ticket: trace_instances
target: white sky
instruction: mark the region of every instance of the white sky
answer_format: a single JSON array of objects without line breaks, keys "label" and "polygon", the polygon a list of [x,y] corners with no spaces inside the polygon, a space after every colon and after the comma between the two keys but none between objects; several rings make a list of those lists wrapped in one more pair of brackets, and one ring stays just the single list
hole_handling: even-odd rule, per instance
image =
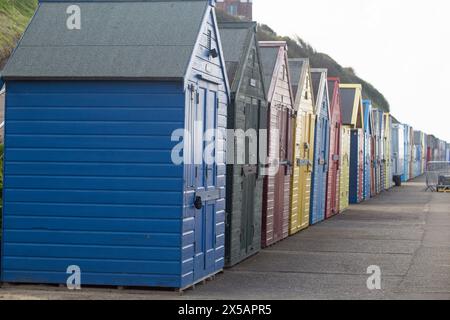
[{"label": "white sky", "polygon": [[344,67],[353,67],[358,75],[375,86],[390,102],[392,114],[401,122],[410,124],[415,128],[450,142],[450,105],[449,101],[450,87],[450,1],[445,0],[254,0],[254,20],[267,24],[279,34],[291,36],[297,34],[317,50],[328,54]]}]

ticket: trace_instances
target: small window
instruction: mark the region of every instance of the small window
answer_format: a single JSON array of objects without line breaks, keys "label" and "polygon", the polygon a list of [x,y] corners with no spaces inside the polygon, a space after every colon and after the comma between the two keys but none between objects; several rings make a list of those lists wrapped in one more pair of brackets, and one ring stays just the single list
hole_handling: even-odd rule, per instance
[{"label": "small window", "polygon": [[256,66],[256,52],[253,48],[252,53],[252,67],[255,68]]},{"label": "small window", "polygon": [[234,5],[229,5],[227,9],[227,13],[232,16],[237,16],[238,14],[238,10],[237,5],[236,5],[232,4]]}]

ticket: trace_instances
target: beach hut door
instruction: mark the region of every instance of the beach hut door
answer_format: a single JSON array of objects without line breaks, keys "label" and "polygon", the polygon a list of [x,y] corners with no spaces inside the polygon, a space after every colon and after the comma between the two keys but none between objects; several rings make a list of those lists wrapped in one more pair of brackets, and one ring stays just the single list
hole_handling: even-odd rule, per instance
[{"label": "beach hut door", "polygon": [[215,138],[217,103],[217,86],[207,83],[200,83],[196,91],[194,100],[194,114],[191,120],[195,123],[191,124],[194,129],[194,176],[196,193],[194,198],[195,214],[195,250],[194,273],[195,279],[201,279],[214,271],[215,263],[216,232],[215,228],[216,224],[216,209],[217,201],[220,197],[220,191],[216,186],[216,175],[217,171],[216,154],[216,143]]},{"label": "beach hut door", "polygon": [[246,104],[245,109],[245,128],[246,132],[254,132],[254,134],[250,134],[245,137],[245,164],[242,171],[243,178],[242,185],[243,198],[242,205],[241,234],[241,250],[244,255],[253,250],[253,242],[256,230],[254,213],[257,194],[255,193],[258,176],[258,151],[257,130],[259,127],[259,106],[252,104]]}]

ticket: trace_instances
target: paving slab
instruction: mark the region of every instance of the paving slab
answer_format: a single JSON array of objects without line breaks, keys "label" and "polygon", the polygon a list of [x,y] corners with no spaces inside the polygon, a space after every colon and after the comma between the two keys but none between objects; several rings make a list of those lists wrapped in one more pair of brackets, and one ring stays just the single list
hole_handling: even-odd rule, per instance
[{"label": "paving slab", "polygon": [[366,275],[368,266],[379,265],[384,275],[395,276],[403,276],[407,271],[411,261],[411,255],[397,254],[379,254],[331,252],[313,252],[275,251],[265,251],[251,259],[235,267],[235,271],[248,271],[278,273],[294,273],[336,274]]},{"label": "paving slab", "polygon": [[269,251],[287,251],[320,252],[343,253],[357,253],[380,254],[407,254],[412,255],[420,245],[420,240],[379,240],[353,239],[339,239],[339,242],[335,239],[307,238],[300,237],[298,241],[284,241],[273,247],[266,250]]}]

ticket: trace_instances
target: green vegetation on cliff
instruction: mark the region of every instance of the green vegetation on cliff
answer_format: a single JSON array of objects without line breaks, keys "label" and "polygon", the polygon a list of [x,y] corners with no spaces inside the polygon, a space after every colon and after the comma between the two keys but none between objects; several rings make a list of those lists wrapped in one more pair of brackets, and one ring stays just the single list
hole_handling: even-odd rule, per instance
[{"label": "green vegetation on cliff", "polygon": [[0,71],[3,66],[27,25],[37,6],[37,0],[0,0]]}]

